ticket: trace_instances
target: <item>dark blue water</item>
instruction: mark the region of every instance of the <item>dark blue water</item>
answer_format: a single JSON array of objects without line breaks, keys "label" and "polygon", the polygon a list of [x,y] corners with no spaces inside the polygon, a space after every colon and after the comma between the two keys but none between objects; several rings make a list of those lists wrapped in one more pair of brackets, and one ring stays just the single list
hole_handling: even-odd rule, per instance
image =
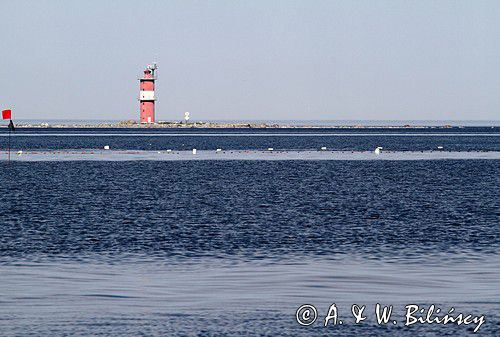
[{"label": "dark blue water", "polygon": [[219,161],[189,162],[52,162],[14,163],[2,171],[1,216],[3,220],[0,253],[9,256],[110,254],[135,253],[151,257],[195,257],[199,256],[228,257],[239,255],[243,258],[268,257],[280,258],[289,254],[323,256],[338,254],[361,253],[371,257],[384,256],[397,257],[429,250],[454,253],[468,250],[496,252],[499,241],[497,223],[500,206],[498,198],[499,161],[452,161],[382,162],[378,161],[350,162],[321,161],[297,162],[276,161],[268,162]]},{"label": "dark blue water", "polygon": [[[403,328],[402,309],[408,303],[437,304],[446,310],[453,305],[463,312],[485,314],[487,321],[477,335],[494,337],[500,333],[500,234],[500,161],[492,160],[386,161],[216,161],[52,162],[1,162],[0,178],[0,335],[104,335],[297,336],[470,335],[470,327],[451,325],[416,325]],[[137,148],[189,146],[216,148],[220,144],[241,149],[265,147],[271,139],[275,148],[307,148],[322,145],[361,149],[378,144],[399,149],[417,146],[428,148],[441,144],[461,150],[500,150],[498,137],[374,136],[182,137],[93,137],[20,137],[13,140],[24,149],[92,148],[104,143],[123,149]],[[378,302],[396,305],[398,325],[377,326],[371,317],[365,324],[354,325],[349,306],[354,303],[372,305]],[[301,327],[295,320],[295,310],[304,303],[316,304],[322,316],[331,303],[338,303],[346,325],[322,328],[321,319],[310,327]]]},{"label": "dark blue water", "polygon": [[[439,145],[448,151],[498,151],[500,147],[500,127],[466,127],[464,128],[431,128],[417,129],[413,128],[391,129],[231,129],[65,129],[18,129],[11,141],[12,149],[19,150],[85,149],[102,149],[105,144],[114,149],[153,150],[173,149],[178,150],[190,150],[194,148],[202,150],[213,150],[217,148],[228,150],[256,150],[269,148],[289,150],[308,150],[326,147],[331,150],[341,150],[370,151],[379,146],[383,146],[385,150],[402,151],[420,151],[435,150]],[[0,138],[0,149],[7,149],[7,137]],[[6,136],[5,129],[2,134]]]}]

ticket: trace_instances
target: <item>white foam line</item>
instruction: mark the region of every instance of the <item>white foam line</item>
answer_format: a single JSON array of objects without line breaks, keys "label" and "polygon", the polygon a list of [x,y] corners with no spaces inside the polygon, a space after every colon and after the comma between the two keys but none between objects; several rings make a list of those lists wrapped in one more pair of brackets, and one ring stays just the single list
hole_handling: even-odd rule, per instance
[{"label": "white foam line", "polygon": [[[500,133],[410,133],[327,133],[329,134],[321,133],[244,133],[171,133],[166,134],[162,133],[102,133],[52,133],[18,133],[11,136],[16,137],[184,137],[188,136],[193,137],[341,137],[345,136],[350,137],[354,137],[358,136],[365,137],[375,136],[396,137],[420,137],[424,136],[441,137],[446,137],[450,136],[457,137],[500,137]],[[0,134],[0,137],[7,137],[9,134]]]},{"label": "white foam line", "polygon": [[[205,150],[193,154],[192,151],[176,151],[172,152],[160,151],[102,151],[96,150],[91,152],[87,151],[28,151],[19,156],[15,155],[10,157],[14,161],[135,161],[139,160],[154,161],[175,161],[198,160],[272,160],[276,161],[297,160],[390,160],[394,161],[407,160],[441,160],[445,159],[460,160],[476,160],[481,159],[500,160],[500,151],[482,152],[452,152],[432,151],[416,152],[386,151],[377,156],[373,151],[270,151],[226,151],[220,152]],[[4,161],[7,159],[5,153],[0,160]]]}]

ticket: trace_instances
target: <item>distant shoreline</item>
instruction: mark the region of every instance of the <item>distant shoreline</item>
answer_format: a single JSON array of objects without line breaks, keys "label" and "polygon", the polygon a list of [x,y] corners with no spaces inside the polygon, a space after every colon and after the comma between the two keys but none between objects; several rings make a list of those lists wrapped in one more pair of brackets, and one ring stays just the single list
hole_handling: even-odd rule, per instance
[{"label": "distant shoreline", "polygon": [[429,126],[431,125],[406,124],[396,125],[376,125],[356,124],[336,125],[306,124],[268,123],[259,123],[237,122],[226,123],[222,122],[195,122],[191,123],[171,122],[160,122],[153,124],[140,124],[135,121],[121,121],[123,122],[110,123],[106,122],[100,123],[64,123],[60,122],[52,123],[16,123],[16,128],[59,128],[63,129],[70,128],[125,128],[148,129],[179,129],[202,128],[227,129],[279,129],[283,128],[288,129],[353,129],[405,129],[410,128],[414,129],[445,128],[462,127],[459,125],[454,125],[446,124]]}]

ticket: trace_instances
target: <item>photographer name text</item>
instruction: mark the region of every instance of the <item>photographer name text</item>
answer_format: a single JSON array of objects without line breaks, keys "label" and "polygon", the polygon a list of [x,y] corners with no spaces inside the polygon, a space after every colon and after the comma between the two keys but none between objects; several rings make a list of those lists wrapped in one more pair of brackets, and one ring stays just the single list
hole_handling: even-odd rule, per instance
[{"label": "photographer name text", "polygon": [[[433,324],[442,325],[453,324],[467,326],[472,326],[474,333],[478,332],[485,321],[485,315],[478,315],[459,313],[452,307],[445,311],[433,304],[429,306],[421,306],[414,304],[409,304],[404,307],[404,326],[409,327],[416,324]],[[394,310],[394,305],[383,306],[377,302],[372,312],[378,325],[397,325],[399,322],[393,318]],[[304,304],[297,309],[295,317],[297,322],[303,326],[309,326],[315,323],[319,319],[318,312],[315,306],[310,304]],[[327,314],[320,318],[324,327],[331,325],[335,326],[344,323],[339,316],[339,309],[335,303],[328,308]],[[353,304],[350,309],[350,314],[354,320],[354,324],[361,324],[369,317],[369,312],[366,305]]]}]

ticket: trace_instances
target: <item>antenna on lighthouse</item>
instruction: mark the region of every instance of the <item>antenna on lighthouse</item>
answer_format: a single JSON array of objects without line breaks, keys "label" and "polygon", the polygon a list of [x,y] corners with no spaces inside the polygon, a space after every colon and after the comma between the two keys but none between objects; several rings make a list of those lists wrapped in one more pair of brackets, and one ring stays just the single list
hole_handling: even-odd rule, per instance
[{"label": "antenna on lighthouse", "polygon": [[148,68],[151,72],[153,76],[155,74],[155,70],[158,69],[157,63],[155,62],[153,62],[153,63],[147,66],[147,70]]}]

